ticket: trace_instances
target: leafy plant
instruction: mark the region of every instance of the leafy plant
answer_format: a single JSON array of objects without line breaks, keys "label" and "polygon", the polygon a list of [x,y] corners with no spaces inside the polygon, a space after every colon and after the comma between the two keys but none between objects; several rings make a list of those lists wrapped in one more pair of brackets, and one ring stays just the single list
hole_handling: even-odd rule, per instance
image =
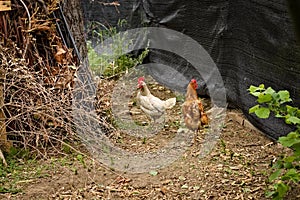
[{"label": "leafy plant", "polygon": [[280,137],[277,141],[285,147],[291,148],[293,152],[292,155],[285,155],[277,161],[273,167],[273,173],[269,176],[269,180],[273,185],[270,191],[269,190],[266,194],[267,197],[271,197],[275,200],[279,200],[284,198],[289,190],[291,184],[299,184],[300,178],[300,109],[287,104],[292,101],[292,100],[288,91],[284,90],[277,92],[273,89],[271,87],[265,88],[264,84],[262,84],[257,87],[252,85],[248,90],[253,96],[257,97],[258,104],[249,109],[249,113],[254,113],[260,118],[264,119],[269,117],[270,113],[274,113],[275,117],[284,119],[286,124],[295,125],[295,130],[291,132],[286,136]]},{"label": "leafy plant", "polygon": [[88,53],[89,61],[91,70],[97,75],[103,75],[106,77],[114,76],[126,71],[131,68],[136,66],[142,63],[144,59],[148,54],[149,50],[147,48],[141,52],[137,57],[131,54],[126,52],[130,45],[133,45],[133,41],[128,41],[126,32],[123,34],[118,34],[119,30],[121,30],[125,28],[127,24],[125,20],[119,20],[117,27],[107,27],[102,24],[98,22],[95,22],[96,26],[92,32],[92,36],[97,38],[98,45],[102,45],[105,40],[109,38],[111,39],[111,44],[110,49],[111,47],[112,52],[100,54],[102,55],[98,55],[92,45],[92,41],[87,41]]}]

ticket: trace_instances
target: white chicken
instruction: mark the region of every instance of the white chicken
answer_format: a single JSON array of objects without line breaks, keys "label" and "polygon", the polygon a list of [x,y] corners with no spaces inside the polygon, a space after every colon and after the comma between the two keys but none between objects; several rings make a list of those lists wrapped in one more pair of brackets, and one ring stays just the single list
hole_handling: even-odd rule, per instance
[{"label": "white chicken", "polygon": [[153,96],[146,85],[144,77],[140,77],[138,80],[138,88],[139,90],[137,94],[137,101],[140,106],[141,110],[155,122],[158,119],[164,114],[166,109],[169,109],[173,107],[176,103],[176,97],[165,100],[162,100],[157,97]]}]

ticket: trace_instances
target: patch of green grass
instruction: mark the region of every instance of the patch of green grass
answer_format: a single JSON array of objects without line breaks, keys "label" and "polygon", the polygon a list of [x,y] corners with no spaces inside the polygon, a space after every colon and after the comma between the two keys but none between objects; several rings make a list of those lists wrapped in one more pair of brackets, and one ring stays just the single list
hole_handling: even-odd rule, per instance
[{"label": "patch of green grass", "polygon": [[27,150],[23,149],[12,148],[9,153],[5,155],[8,166],[4,166],[1,162],[0,167],[0,193],[6,193],[15,194],[20,193],[25,185],[37,179],[50,177],[51,175],[50,173],[56,172],[59,167],[57,164],[68,168],[76,174],[78,173],[77,168],[74,164],[77,162],[81,164],[85,168],[87,168],[84,155],[72,153],[62,157],[56,158],[52,158],[50,162],[44,160],[40,160],[33,154]]},{"label": "patch of green grass", "polygon": [[41,167],[35,169],[33,168],[38,166],[37,164],[36,157],[29,152],[28,150],[24,149],[11,148],[10,153],[6,154],[6,159],[8,166],[4,166],[3,164],[0,164],[0,193],[10,193],[14,194],[18,193],[22,191],[20,187],[18,187],[18,182],[34,178],[38,178],[42,176],[41,173]]}]

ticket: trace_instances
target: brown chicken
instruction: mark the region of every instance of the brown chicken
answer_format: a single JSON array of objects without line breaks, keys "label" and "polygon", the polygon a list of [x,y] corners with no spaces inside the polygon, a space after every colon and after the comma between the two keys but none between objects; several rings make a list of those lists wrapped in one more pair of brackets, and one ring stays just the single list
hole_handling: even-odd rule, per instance
[{"label": "brown chicken", "polygon": [[204,111],[203,106],[201,101],[198,97],[196,90],[198,86],[196,79],[192,79],[187,87],[187,93],[186,91],[185,101],[182,106],[182,111],[184,119],[185,124],[188,129],[195,131],[197,130],[204,125],[208,125],[209,120],[205,112]]},{"label": "brown chicken", "polygon": [[162,100],[157,97],[153,96],[146,85],[144,77],[140,77],[138,80],[138,88],[139,90],[137,94],[137,102],[139,103],[141,110],[147,114],[154,122],[158,119],[164,114],[166,109],[169,109],[173,107],[176,103],[176,98],[171,98],[166,100]]}]

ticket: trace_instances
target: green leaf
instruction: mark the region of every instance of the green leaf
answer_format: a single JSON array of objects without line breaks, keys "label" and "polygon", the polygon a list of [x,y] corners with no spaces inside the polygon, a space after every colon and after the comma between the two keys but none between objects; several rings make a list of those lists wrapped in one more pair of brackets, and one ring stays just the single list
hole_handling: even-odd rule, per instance
[{"label": "green leaf", "polygon": [[252,107],[249,109],[249,114],[253,113],[261,106],[258,105],[256,105]]},{"label": "green leaf", "polygon": [[297,171],[296,169],[292,168],[293,169],[289,169],[284,175],[283,177],[282,175],[282,180],[291,180],[295,182],[296,184],[300,179],[300,175]]},{"label": "green leaf", "polygon": [[289,156],[285,158],[284,157],[284,162],[293,162],[295,160],[295,156]]},{"label": "green leaf", "polygon": [[248,90],[250,93],[253,93],[255,92],[260,88],[252,85],[251,85]]},{"label": "green leaf", "polygon": [[259,87],[259,89],[265,89],[265,88],[264,84],[260,84]]},{"label": "green leaf", "polygon": [[270,87],[268,87],[265,91],[266,94],[270,94],[271,95],[275,93],[276,93],[276,91]]},{"label": "green leaf", "polygon": [[285,118],[285,116],[280,114],[281,113],[278,113],[274,116],[277,118]]},{"label": "green leaf", "polygon": [[277,185],[276,191],[277,190],[279,194],[279,197],[284,197],[288,190],[289,190],[289,186],[283,183],[284,182],[279,182]]},{"label": "green leaf", "polygon": [[260,118],[265,119],[269,117],[270,113],[270,112],[269,108],[263,107],[259,107],[256,111],[255,109],[255,114]]},{"label": "green leaf", "polygon": [[[296,159],[299,163],[300,161],[300,147],[299,149],[300,145],[299,144],[298,149],[294,154],[296,157],[297,155],[297,159]],[[297,166],[299,169],[300,165]]]},{"label": "green leaf", "polygon": [[297,159],[295,160],[300,161],[300,143],[297,143],[292,146],[294,151],[294,155],[297,156]]},{"label": "green leaf", "polygon": [[264,103],[272,101],[272,95],[270,94],[260,94],[258,97],[258,98],[257,102],[260,103]]},{"label": "green leaf", "polygon": [[275,92],[275,93],[272,94],[272,98],[277,102],[275,103],[279,103],[280,99],[280,98],[279,94]]},{"label": "green leaf", "polygon": [[290,147],[298,143],[300,143],[300,141],[299,134],[296,132],[292,132],[290,133],[286,136],[279,137],[278,141],[284,146],[286,147]]},{"label": "green leaf", "polygon": [[290,106],[291,105],[286,105],[287,113],[293,116],[296,116],[297,114],[298,108]]},{"label": "green leaf", "polygon": [[251,85],[248,90],[250,93],[251,94],[255,96],[258,96],[261,92],[260,91],[264,90],[264,85],[262,84],[257,87],[252,85]]},{"label": "green leaf", "polygon": [[300,124],[300,118],[293,116],[289,116],[291,117],[286,118],[286,123],[291,124]]},{"label": "green leaf", "polygon": [[278,92],[281,102],[282,103],[288,102],[291,101],[289,91],[285,90],[282,90]]},{"label": "green leaf", "polygon": [[279,169],[277,170],[270,175],[269,177],[269,181],[271,182],[278,178],[281,173],[281,169]]},{"label": "green leaf", "polygon": [[285,162],[284,165],[285,170],[286,169],[290,169],[294,167],[292,163],[293,162]]},{"label": "green leaf", "polygon": [[274,196],[278,193],[275,191],[267,191],[266,193],[266,197],[269,198]]},{"label": "green leaf", "polygon": [[276,161],[272,168],[277,169],[278,169],[283,167],[283,163],[282,160],[278,160],[277,163]]},{"label": "green leaf", "polygon": [[261,94],[263,93],[259,92],[254,92],[250,94],[252,94],[252,95],[257,97]]}]

